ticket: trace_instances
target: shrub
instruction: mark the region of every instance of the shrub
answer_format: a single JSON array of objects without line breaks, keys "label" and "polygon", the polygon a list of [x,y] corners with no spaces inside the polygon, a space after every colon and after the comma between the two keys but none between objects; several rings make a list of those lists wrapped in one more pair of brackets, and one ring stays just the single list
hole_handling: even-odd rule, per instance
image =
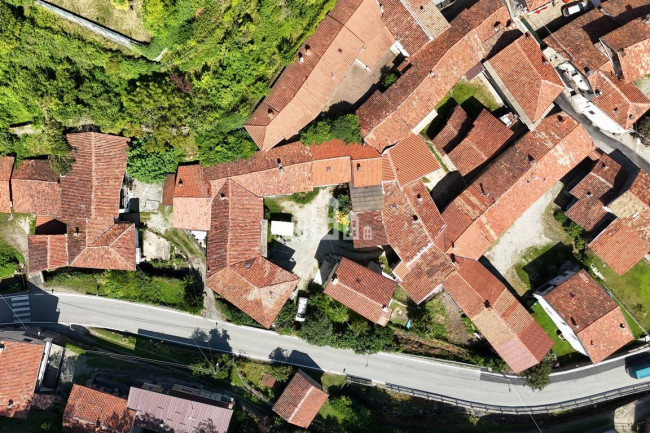
[{"label": "shrub", "polygon": [[23,261],[23,259],[19,252],[9,245],[0,239],[0,279],[10,277],[14,275]]},{"label": "shrub", "polygon": [[391,85],[395,83],[399,77],[396,72],[389,72],[382,76],[380,83],[380,87],[383,91],[384,90],[388,89]]},{"label": "shrub", "polygon": [[351,114],[347,114],[334,118],[327,118],[313,122],[304,129],[300,136],[301,141],[307,145],[318,144],[336,139],[340,139],[347,143],[358,143],[362,141],[358,116]]},{"label": "shrub", "polygon": [[303,205],[307,204],[313,201],[319,192],[319,188],[314,188],[312,191],[295,193],[289,196],[288,199],[298,204]]},{"label": "shrub", "polygon": [[324,346],[330,344],[333,333],[333,324],[324,312],[316,310],[311,313],[303,324],[298,333],[299,336],[311,344],[319,346]]},{"label": "shrub", "polygon": [[173,149],[167,149],[163,152],[153,151],[148,151],[142,147],[141,142],[135,142],[128,152],[127,167],[127,173],[134,178],[146,183],[151,183],[162,182],[167,174],[175,172],[178,161]]},{"label": "shrub", "polygon": [[297,306],[293,301],[288,301],[283,307],[275,320],[275,330],[280,334],[291,334],[294,330],[295,316],[297,312]]}]

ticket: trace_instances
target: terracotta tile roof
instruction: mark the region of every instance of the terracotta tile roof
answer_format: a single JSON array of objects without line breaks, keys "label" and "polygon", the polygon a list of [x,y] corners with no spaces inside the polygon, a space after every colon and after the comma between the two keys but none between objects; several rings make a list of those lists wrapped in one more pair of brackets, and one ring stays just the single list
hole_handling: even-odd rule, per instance
[{"label": "terracotta tile roof", "polygon": [[410,184],[403,189],[404,195],[412,209],[417,216],[430,240],[433,241],[439,236],[445,226],[445,222],[433,200],[428,190],[422,181],[419,180]]},{"label": "terracotta tile roof", "polygon": [[426,0],[404,0],[404,5],[408,8],[411,15],[415,18],[417,22],[432,40],[434,39],[439,35],[451,27],[449,23],[438,8],[436,4]]},{"label": "terracotta tile roof", "polygon": [[[135,261],[136,253],[136,235],[135,224],[125,223],[113,224],[106,232],[105,232],[97,238],[95,242],[87,245],[74,259],[69,262],[70,266],[77,267],[101,269],[130,270],[136,270],[136,265]],[[73,235],[67,234],[68,239]]]},{"label": "terracotta tile roof", "polygon": [[347,144],[340,140],[334,140],[329,142],[317,145],[312,145],[310,148],[314,160],[312,164],[312,182],[314,186],[331,185],[350,182],[353,179],[352,170],[357,160],[367,160],[366,166],[371,168],[372,172],[367,174],[367,178],[356,176],[356,182],[362,186],[366,183],[373,185],[379,185],[378,176],[376,172],[377,168],[377,163],[373,160],[381,158],[376,149],[360,144]]},{"label": "terracotta tile roof", "polygon": [[621,70],[623,80],[627,83],[631,83],[644,76],[650,74],[650,62],[647,60],[650,55],[650,33],[648,23],[644,23],[642,19],[636,19],[613,31],[601,38],[601,42],[605,44],[607,48],[613,51],[612,55],[619,63]]},{"label": "terracotta tile roof", "polygon": [[174,188],[174,197],[187,197],[204,198],[211,197],[210,185],[205,176],[203,167],[199,164],[192,164],[190,165],[179,165],[177,169],[176,180]]},{"label": "terracotta tile roof", "polygon": [[611,69],[611,65],[607,64],[600,70],[590,76],[589,80],[595,93],[592,102],[607,114],[611,118],[626,129],[632,129],[637,120],[647,112],[650,108],[650,101],[633,83],[627,83],[615,77]]},{"label": "terracotta tile roof", "polygon": [[498,76],[514,99],[513,103],[518,104],[528,118],[531,124],[536,123],[545,113],[556,98],[564,89],[559,77],[540,49],[532,36],[526,34],[513,43],[506,47],[489,60],[489,64],[493,67]]},{"label": "terracotta tile roof", "polygon": [[483,109],[475,121],[471,130],[464,140],[449,152],[449,156],[452,161],[460,173],[465,176],[490,159],[513,135],[513,131],[508,128],[488,111]]},{"label": "terracotta tile roof", "polygon": [[650,241],[641,237],[638,231],[625,225],[621,219],[616,219],[592,241],[589,245],[593,252],[606,262],[610,267],[620,275],[624,274],[645,256],[650,250]]},{"label": "terracotta tile roof", "polygon": [[432,141],[435,147],[440,151],[446,153],[450,152],[462,139],[464,137],[471,127],[472,122],[465,111],[460,105],[456,105],[453,110],[449,118],[441,130]]},{"label": "terracotta tile roof", "polygon": [[67,235],[32,235],[28,236],[28,246],[29,256],[28,267],[30,273],[54,269],[68,265],[67,240]]},{"label": "terracotta tile roof", "polygon": [[291,294],[297,286],[299,278],[295,275],[279,267],[258,255],[256,258],[233,264],[214,273],[207,280],[207,286],[255,320],[267,329],[271,327],[273,322]]},{"label": "terracotta tile roof", "polygon": [[502,235],[519,216],[566,174],[593,151],[595,145],[582,126],[565,114],[547,116],[538,126],[536,130],[528,133],[504,153],[491,165],[458,197],[454,200],[459,208],[473,220],[472,224],[457,240],[450,240],[455,244],[448,252],[469,258],[478,259],[498,237]]},{"label": "terracotta tile roof", "polygon": [[133,426],[135,411],[127,409],[127,400],[119,397],[83,386],[74,383],[63,416],[63,433],[89,433],[93,432],[108,433],[130,433]]},{"label": "terracotta tile roof", "polygon": [[384,207],[382,213],[382,218],[384,222],[387,238],[391,246],[402,260],[409,263],[431,246],[432,242],[428,237],[421,222],[407,200],[405,195],[400,189],[396,182],[383,183],[384,193]]},{"label": "terracotta tile roof", "polygon": [[15,212],[47,216],[58,216],[62,214],[61,201],[61,190],[59,182],[59,175],[55,173],[52,168],[49,160],[23,160],[13,171],[11,182],[11,186],[13,201],[13,207]]},{"label": "terracotta tile roof", "polygon": [[245,127],[260,149],[266,150],[295,135],[324,109],[356,58],[372,67],[395,41],[382,24],[379,6],[375,0],[342,0],[321,22],[314,32],[298,50],[298,58],[286,68],[275,83],[269,94],[254,112]]},{"label": "terracotta tile roof", "polygon": [[417,134],[413,134],[408,137],[386,151],[383,158],[388,158],[397,179],[402,187],[421,178],[439,169],[440,165],[421,135]]},{"label": "terracotta tile roof", "polygon": [[372,158],[370,159],[357,159],[352,162],[352,183],[355,188],[371,186],[377,185],[381,185],[383,172],[382,159],[380,158]]},{"label": "terracotta tile roof", "polygon": [[308,147],[312,155],[314,160],[320,160],[332,158],[337,158],[347,156],[353,160],[364,159],[379,158],[380,156],[379,152],[373,147],[357,143],[346,143],[341,140],[334,140],[327,142],[313,145]]},{"label": "terracotta tile roof", "polygon": [[11,213],[10,180],[14,161],[14,157],[8,156],[0,156],[0,213]]},{"label": "terracotta tile roof", "polygon": [[477,261],[456,258],[457,270],[451,274],[444,284],[445,289],[497,352],[516,374],[539,363],[553,345],[553,341],[502,283],[481,264]]},{"label": "terracotta tile roof", "polygon": [[620,165],[605,153],[595,163],[590,172],[569,192],[579,200],[566,211],[566,215],[588,231],[593,230],[600,221],[609,213],[604,207],[609,202],[625,180],[626,176]]},{"label": "terracotta tile roof", "polygon": [[441,214],[445,223],[445,225],[440,235],[436,238],[435,243],[439,248],[445,251],[452,247],[454,242],[472,225],[473,219],[464,210],[460,205],[461,195],[454,201],[448,204],[448,205]]},{"label": "terracotta tile roof", "polygon": [[404,269],[399,275],[402,280],[400,286],[405,290],[407,294],[416,304],[420,304],[441,290],[441,285],[454,269],[451,261],[447,255],[445,254],[434,245],[432,245],[425,251],[413,262],[407,265],[407,272],[404,276]]},{"label": "terracotta tile roof", "polygon": [[372,186],[357,188],[351,186],[349,190],[352,204],[352,210],[356,212],[375,211],[382,211],[384,202],[383,189],[381,185]]},{"label": "terracotta tile roof", "polygon": [[350,214],[350,224],[354,248],[366,248],[389,244],[386,234],[382,218],[382,211],[368,211],[356,212],[352,211]]},{"label": "terracotta tile roof", "polygon": [[0,353],[0,384],[0,417],[26,418],[30,409],[40,368],[40,364],[43,356],[44,346],[39,344],[5,340],[0,343],[4,345],[4,349]]},{"label": "terracotta tile roof", "polygon": [[206,177],[205,169],[200,164],[194,164],[190,165],[179,165],[175,179],[173,198],[172,202],[173,206],[173,226],[178,229],[206,231],[210,229],[210,207],[212,195],[211,186]]},{"label": "terracotta tile roof", "polygon": [[435,4],[418,0],[408,0],[403,2],[399,0],[382,1],[383,11],[382,18],[390,31],[410,55],[414,54],[430,41],[448,29],[450,25],[442,15],[435,5]]},{"label": "terracotta tile roof", "polygon": [[163,185],[162,205],[167,206],[173,206],[173,200],[175,188],[176,180],[176,174],[168,174],[165,178]]},{"label": "terracotta tile roof", "polygon": [[311,423],[322,406],[328,400],[328,394],[324,392],[320,386],[313,379],[303,372],[299,371],[294,376],[285,389],[273,407],[273,411],[290,423],[306,429]]},{"label": "terracotta tile roof", "polygon": [[374,323],[384,326],[388,323],[392,311],[389,307],[397,283],[388,278],[346,258],[342,258],[332,278],[325,288],[324,293]]},{"label": "terracotta tile roof", "polygon": [[584,270],[580,271],[542,297],[577,335],[593,362],[598,363],[634,339],[625,319],[619,307],[594,279]]}]

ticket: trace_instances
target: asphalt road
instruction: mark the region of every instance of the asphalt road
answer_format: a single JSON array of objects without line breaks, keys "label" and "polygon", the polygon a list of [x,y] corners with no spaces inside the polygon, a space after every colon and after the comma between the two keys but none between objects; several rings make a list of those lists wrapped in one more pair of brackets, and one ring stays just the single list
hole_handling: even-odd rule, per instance
[{"label": "asphalt road", "polygon": [[[554,404],[642,383],[629,377],[624,369],[624,359],[618,359],[592,366],[552,375],[550,384],[543,391],[533,392],[517,378],[487,372],[481,369],[404,355],[382,353],[367,356],[356,354],[349,350],[313,346],[295,337],[278,335],[274,332],[213,321],[200,317],[162,308],[98,297],[63,293],[52,294],[34,289],[30,295],[31,323],[52,323],[71,324],[120,330],[144,336],[234,353],[255,359],[284,361],[296,365],[335,373],[352,375],[383,383],[388,383],[435,393],[449,397],[478,403],[514,407]],[[7,303],[0,301],[0,324],[14,324]]]}]

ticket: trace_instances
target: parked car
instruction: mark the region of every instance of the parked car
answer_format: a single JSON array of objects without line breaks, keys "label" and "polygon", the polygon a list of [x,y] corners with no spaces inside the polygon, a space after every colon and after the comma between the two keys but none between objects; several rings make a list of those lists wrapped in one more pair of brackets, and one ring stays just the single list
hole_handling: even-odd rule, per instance
[{"label": "parked car", "polygon": [[633,378],[637,379],[641,379],[646,378],[650,376],[650,357],[647,352],[642,354],[630,357],[625,360],[626,364],[625,368],[627,373]]},{"label": "parked car", "polygon": [[580,13],[584,12],[592,8],[591,2],[587,0],[588,1],[580,1],[568,3],[562,7],[562,12],[563,16],[568,17]]},{"label": "parked car", "polygon": [[295,317],[295,321],[298,322],[304,322],[306,318],[308,299],[307,297],[299,297],[298,299],[297,312]]}]

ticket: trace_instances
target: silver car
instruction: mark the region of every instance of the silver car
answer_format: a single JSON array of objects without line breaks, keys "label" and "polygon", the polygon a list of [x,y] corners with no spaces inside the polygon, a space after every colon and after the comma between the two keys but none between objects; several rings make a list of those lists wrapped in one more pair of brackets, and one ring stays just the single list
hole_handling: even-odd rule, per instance
[{"label": "silver car", "polygon": [[307,297],[299,297],[298,299],[297,312],[295,317],[295,321],[298,322],[303,322],[305,321],[307,309],[308,299]]}]

